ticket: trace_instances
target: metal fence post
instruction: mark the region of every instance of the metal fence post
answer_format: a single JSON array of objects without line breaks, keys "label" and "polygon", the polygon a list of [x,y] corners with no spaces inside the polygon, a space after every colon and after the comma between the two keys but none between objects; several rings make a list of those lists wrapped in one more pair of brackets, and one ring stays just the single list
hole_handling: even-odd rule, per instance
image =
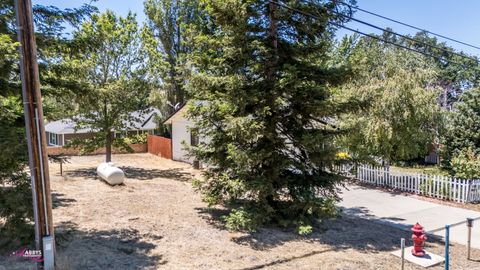
[{"label": "metal fence post", "polygon": [[445,270],[448,270],[449,268],[449,233],[450,225],[445,225]]},{"label": "metal fence post", "polygon": [[468,235],[467,244],[467,260],[470,260],[471,258],[471,230],[473,226],[473,219],[471,218],[467,218]]},{"label": "metal fence post", "polygon": [[401,270],[404,270],[404,266],[405,252],[405,238],[401,238]]}]

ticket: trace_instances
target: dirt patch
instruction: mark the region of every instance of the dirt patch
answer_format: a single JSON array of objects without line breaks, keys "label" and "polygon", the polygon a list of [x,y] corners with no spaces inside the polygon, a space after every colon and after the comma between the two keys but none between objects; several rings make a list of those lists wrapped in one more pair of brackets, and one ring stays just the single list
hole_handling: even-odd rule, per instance
[{"label": "dirt patch", "polygon": [[[409,239],[410,233],[357,217],[344,216],[338,219],[319,222],[315,233],[307,237],[300,237],[291,231],[273,227],[261,228],[256,233],[248,234],[227,232],[217,218],[227,211],[221,208],[209,209],[191,186],[191,179],[199,176],[199,171],[193,170],[189,165],[164,159],[148,154],[114,155],[113,161],[125,170],[127,178],[124,185],[112,187],[97,178],[95,174],[95,167],[103,160],[103,156],[92,156],[72,157],[71,163],[64,166],[65,177],[59,176],[58,164],[51,164],[52,185],[57,247],[60,269],[353,269],[399,269],[399,259],[389,253],[398,248],[401,236]],[[480,263],[466,260],[466,248],[460,245],[452,245],[451,250],[451,269],[480,269]],[[428,251],[443,255],[443,243],[437,239],[431,239],[427,247]],[[22,262],[4,261],[0,258],[0,265],[11,269]],[[474,250],[471,255],[475,259],[480,259],[480,251]],[[407,262],[406,269],[422,269]],[[443,269],[442,265],[430,269]]]}]

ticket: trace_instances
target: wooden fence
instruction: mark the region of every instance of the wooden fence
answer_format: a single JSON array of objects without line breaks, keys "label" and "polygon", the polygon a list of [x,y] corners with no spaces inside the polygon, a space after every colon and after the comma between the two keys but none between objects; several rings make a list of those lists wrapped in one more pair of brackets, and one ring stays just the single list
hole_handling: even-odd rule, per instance
[{"label": "wooden fence", "polygon": [[172,159],[172,140],[164,137],[153,135],[148,135],[147,139],[148,151],[149,153],[163,157],[163,158]]},{"label": "wooden fence", "polygon": [[[80,149],[74,148],[69,148],[62,146],[48,146],[47,149],[47,154],[50,155],[58,155],[60,154],[69,156],[88,155],[99,155],[107,153],[105,147],[101,148],[98,149],[90,153],[84,154],[81,153]],[[133,151],[133,153],[146,153],[147,151],[147,144],[129,144]],[[125,154],[129,153],[129,152],[123,149],[119,149],[114,147],[112,149],[112,154]]]},{"label": "wooden fence", "polygon": [[394,172],[390,171],[388,167],[377,167],[366,165],[350,166],[348,165],[334,166],[334,171],[346,173],[360,181],[368,184],[392,188],[398,190],[414,193],[419,195],[465,203],[480,201],[480,180],[476,180],[458,179],[454,177],[422,174]]}]

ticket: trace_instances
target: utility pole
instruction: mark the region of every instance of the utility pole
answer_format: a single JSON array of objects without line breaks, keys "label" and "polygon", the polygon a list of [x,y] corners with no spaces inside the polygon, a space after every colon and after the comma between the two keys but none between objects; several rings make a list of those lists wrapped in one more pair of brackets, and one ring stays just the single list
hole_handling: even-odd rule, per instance
[{"label": "utility pole", "polygon": [[33,203],[35,223],[35,242],[37,250],[42,250],[43,261],[42,269],[47,270],[55,270],[54,263],[55,243],[52,216],[52,205],[49,176],[48,159],[46,148],[46,143],[40,87],[36,45],[34,30],[32,5],[31,0],[15,0],[17,25],[18,40],[20,44],[20,53],[21,57],[20,64],[26,133],[27,139],[32,190]]}]

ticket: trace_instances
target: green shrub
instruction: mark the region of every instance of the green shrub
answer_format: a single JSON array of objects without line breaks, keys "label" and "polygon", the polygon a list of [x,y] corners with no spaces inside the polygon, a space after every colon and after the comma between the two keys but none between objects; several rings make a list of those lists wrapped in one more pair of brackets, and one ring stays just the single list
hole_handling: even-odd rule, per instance
[{"label": "green shrub", "polygon": [[128,144],[143,144],[147,143],[147,139],[148,133],[144,133],[144,134],[133,135],[126,138],[125,137],[125,142]]},{"label": "green shrub", "polygon": [[297,228],[297,233],[300,235],[308,235],[312,233],[313,231],[313,227],[310,225],[299,225]]},{"label": "green shrub", "polygon": [[277,200],[275,209],[283,209],[282,211],[274,210],[274,208],[263,209],[251,202],[244,206],[233,210],[229,215],[222,217],[226,223],[226,228],[233,231],[247,231],[251,232],[255,231],[258,226],[270,222],[283,227],[294,227],[296,231],[299,235],[307,235],[313,232],[313,228],[312,223],[316,220],[326,219],[338,216],[338,209],[335,205],[335,201],[318,198],[308,202],[299,203],[291,201],[278,201]]},{"label": "green shrub", "polygon": [[458,154],[453,157],[451,161],[451,167],[456,177],[467,179],[473,179],[480,178],[480,156],[475,153],[471,148],[463,150]]},{"label": "green shrub", "polygon": [[234,209],[229,215],[222,217],[226,223],[226,229],[233,231],[247,231],[251,232],[255,231],[255,230],[258,225],[259,221],[257,216],[251,211],[246,210],[246,209],[242,207],[238,209]]}]

